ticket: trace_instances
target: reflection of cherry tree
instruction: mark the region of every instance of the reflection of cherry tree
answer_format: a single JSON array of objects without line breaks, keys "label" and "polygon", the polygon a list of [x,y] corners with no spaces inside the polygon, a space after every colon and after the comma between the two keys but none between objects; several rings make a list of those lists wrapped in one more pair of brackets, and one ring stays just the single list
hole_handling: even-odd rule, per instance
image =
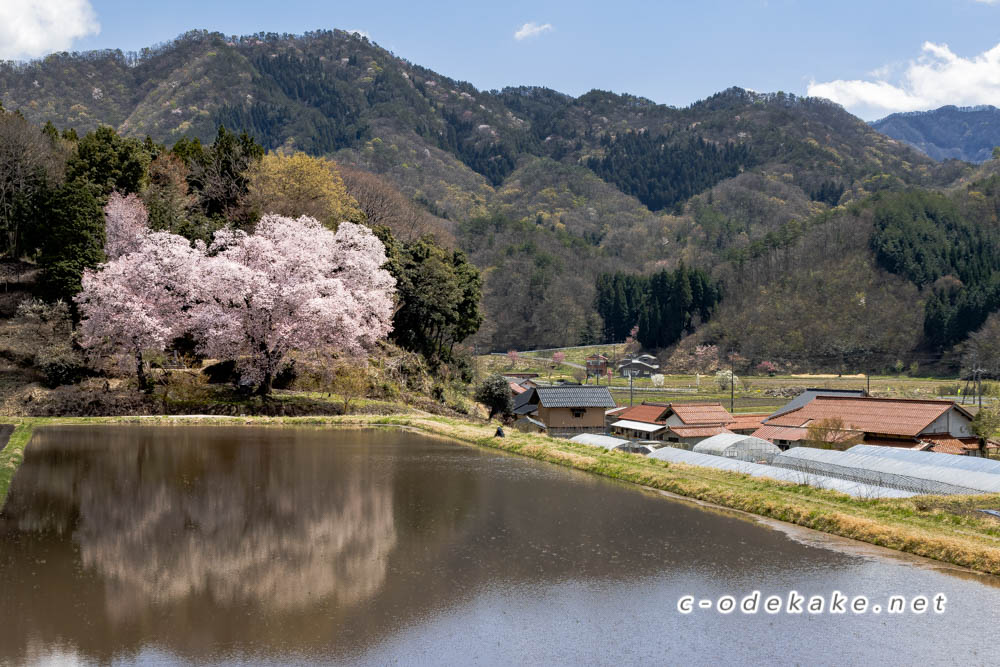
[{"label": "reflection of cherry tree", "polygon": [[[73,539],[78,545],[83,566],[97,572],[106,582],[109,615],[122,620],[151,604],[179,603],[194,596],[209,596],[217,605],[250,604],[289,610],[303,608],[324,599],[343,607],[374,596],[385,580],[387,558],[396,545],[391,486],[370,483],[374,471],[360,459],[338,459],[334,465],[351,468],[337,477],[344,481],[333,486],[328,477],[330,449],[320,444],[280,447],[280,454],[266,446],[245,442],[234,449],[184,441],[182,434],[170,447],[117,443],[88,454],[88,463],[48,459],[43,466],[24,466],[20,472],[33,478],[18,480],[39,495],[73,505],[77,519]],[[12,509],[22,530],[66,529],[45,524],[51,513],[32,504]],[[48,442],[43,432],[31,444],[38,454]]]}]

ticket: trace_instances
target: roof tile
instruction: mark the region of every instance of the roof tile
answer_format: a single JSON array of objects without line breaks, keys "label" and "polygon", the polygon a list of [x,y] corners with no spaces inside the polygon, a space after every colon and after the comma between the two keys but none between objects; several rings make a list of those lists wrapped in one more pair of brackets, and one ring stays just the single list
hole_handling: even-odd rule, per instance
[{"label": "roof tile", "polygon": [[670,407],[685,425],[704,424],[725,424],[732,421],[732,415],[719,403],[671,403]]},{"label": "roof tile", "polygon": [[765,413],[755,414],[745,414],[733,414],[731,417],[732,421],[727,424],[727,428],[731,430],[746,430],[759,428],[762,424],[762,420],[769,416]]},{"label": "roof tile", "polygon": [[629,408],[618,415],[619,418],[634,421],[650,423],[664,423],[663,417],[669,410],[668,406],[643,403],[643,404]]},{"label": "roof tile", "polygon": [[607,386],[590,386],[572,385],[565,386],[539,387],[535,388],[541,405],[548,408],[559,407],[592,407],[611,408],[617,406]]},{"label": "roof tile", "polygon": [[670,427],[670,431],[681,437],[687,438],[692,437],[709,437],[723,433],[731,433],[727,428],[721,425],[695,425],[691,426],[678,426]]},{"label": "roof tile", "polygon": [[806,426],[812,421],[831,419],[841,419],[846,428],[865,432],[909,436],[915,436],[954,405],[952,401],[900,399],[888,399],[864,397],[839,397],[817,396],[814,400],[800,408],[768,420],[766,424],[776,426]]},{"label": "roof tile", "polygon": [[796,442],[806,438],[807,432],[806,428],[776,426],[769,424],[765,424],[755,431],[751,436],[770,441],[781,440]]}]

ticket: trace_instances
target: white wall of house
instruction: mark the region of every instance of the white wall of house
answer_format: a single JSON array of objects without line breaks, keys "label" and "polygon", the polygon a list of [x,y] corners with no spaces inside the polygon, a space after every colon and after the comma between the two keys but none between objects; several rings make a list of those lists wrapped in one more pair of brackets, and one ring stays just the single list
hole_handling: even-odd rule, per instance
[{"label": "white wall of house", "polygon": [[928,434],[935,434],[948,433],[955,437],[973,437],[969,419],[955,408],[951,408],[921,432],[921,435]]}]

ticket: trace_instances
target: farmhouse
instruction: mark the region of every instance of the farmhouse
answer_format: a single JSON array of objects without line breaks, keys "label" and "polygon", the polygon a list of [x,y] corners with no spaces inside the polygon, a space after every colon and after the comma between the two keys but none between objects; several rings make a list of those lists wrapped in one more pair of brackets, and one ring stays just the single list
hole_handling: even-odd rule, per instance
[{"label": "farmhouse", "polygon": [[770,419],[802,407],[811,402],[819,396],[840,397],[862,397],[866,396],[866,392],[861,389],[856,390],[851,389],[808,388],[798,395],[782,407],[770,415]]},{"label": "farmhouse", "polygon": [[618,419],[610,425],[614,434],[638,440],[658,440],[684,445],[688,448],[709,437],[728,432],[727,425],[734,420],[720,403],[644,403],[616,414]]},{"label": "farmhouse", "polygon": [[588,377],[597,376],[595,377],[600,377],[604,376],[607,370],[609,360],[606,356],[599,354],[593,354],[586,357],[586,373]]},{"label": "farmhouse", "polygon": [[632,358],[626,358],[617,368],[617,372],[620,377],[648,377],[659,372],[659,365],[655,363],[655,358],[650,355],[641,355],[640,357]]},{"label": "farmhouse", "polygon": [[784,449],[801,444],[819,433],[832,445],[849,442],[927,450],[946,453],[979,455],[979,443],[970,426],[973,415],[953,401],[876,398],[861,396],[836,396],[818,395],[804,405],[768,418],[753,435],[770,441]]},{"label": "farmhouse", "polygon": [[536,381],[532,378],[526,378],[519,376],[509,375],[511,376],[504,376],[505,380],[507,381],[511,391],[512,397],[516,398],[516,397],[525,392],[532,386],[536,386]]},{"label": "farmhouse", "polygon": [[605,433],[605,410],[616,407],[608,387],[604,386],[587,386],[566,384],[557,386],[531,387],[516,398],[514,409],[516,415],[529,416],[539,423],[544,424],[547,434],[558,437],[567,437],[582,433]]},{"label": "farmhouse", "polygon": [[734,433],[746,435],[751,435],[762,426],[763,422],[769,415],[765,413],[741,413],[731,415],[732,421],[726,424],[727,429]]}]

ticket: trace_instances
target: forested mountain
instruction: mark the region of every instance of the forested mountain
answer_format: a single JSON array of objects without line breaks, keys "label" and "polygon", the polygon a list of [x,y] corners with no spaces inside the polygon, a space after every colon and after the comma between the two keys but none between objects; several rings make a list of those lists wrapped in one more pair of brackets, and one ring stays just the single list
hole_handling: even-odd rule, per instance
[{"label": "forested mountain", "polygon": [[970,107],[958,107],[950,105],[935,110],[919,112],[896,113],[872,123],[872,127],[893,138],[905,142],[937,160],[955,159],[978,163],[991,159],[994,147],[1000,146],[1000,110],[990,105]]},{"label": "forested mountain", "polygon": [[[760,350],[759,355],[780,356],[772,342],[783,340],[788,356],[891,347],[894,356],[931,344],[922,337],[925,287],[876,259],[868,210],[843,208],[881,193],[944,187],[974,178],[971,166],[955,161],[942,164],[880,133],[831,102],[780,93],[762,94],[734,88],[679,109],[634,96],[595,90],[576,98],[546,88],[524,87],[485,92],[404,60],[357,34],[323,30],[299,36],[265,34],[237,38],[195,30],[170,43],[132,54],[111,51],[55,55],[30,63],[0,65],[0,102],[32,121],[85,132],[107,122],[125,136],[146,137],[170,145],[195,138],[211,143],[220,125],[247,132],[267,149],[301,150],[381,175],[426,210],[445,238],[452,238],[482,271],[485,319],[477,341],[494,349],[565,345],[600,340],[609,334],[595,304],[599,275],[621,273],[661,276],[642,285],[681,285],[676,272],[709,280],[714,298],[664,335],[640,334],[651,346],[672,343],[678,334],[696,330],[692,339]],[[841,298],[854,299],[862,291],[866,303],[915,312],[888,327],[874,306],[848,319],[835,313]],[[637,323],[661,322],[674,302],[651,287],[642,288],[658,313],[636,313]],[[807,306],[838,322],[820,336]],[[765,315],[799,303],[798,315]],[[838,294],[818,297],[825,283]]]}]

